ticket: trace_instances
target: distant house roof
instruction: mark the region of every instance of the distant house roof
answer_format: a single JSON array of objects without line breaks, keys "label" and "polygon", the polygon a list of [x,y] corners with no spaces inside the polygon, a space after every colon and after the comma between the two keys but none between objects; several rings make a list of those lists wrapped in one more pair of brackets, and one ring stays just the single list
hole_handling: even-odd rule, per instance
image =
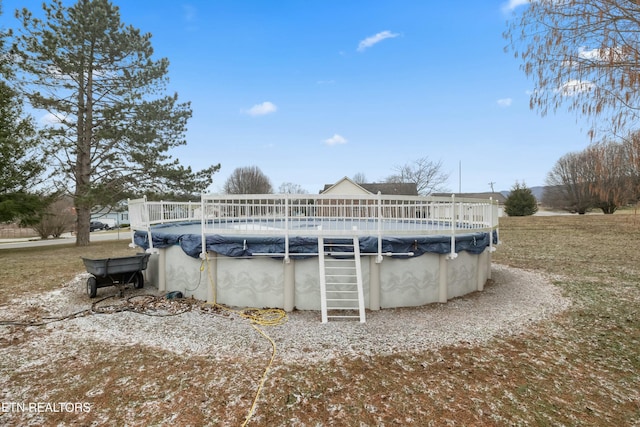
[{"label": "distant house roof", "polygon": [[462,198],[488,199],[491,198],[494,200],[498,201],[498,203],[502,204],[506,201],[506,197],[502,194],[498,192],[479,192],[481,193],[435,193],[431,194],[432,196],[445,197],[449,197],[453,194],[457,197]]},{"label": "distant house roof", "polygon": [[417,186],[415,183],[369,183],[365,184],[359,184],[364,188],[375,195],[379,192],[384,195],[405,195],[416,196],[418,195]]},{"label": "distant house roof", "polygon": [[347,177],[345,177],[334,184],[326,184],[323,190],[319,191],[321,195],[326,193],[333,194],[376,194],[379,192],[384,195],[405,195],[416,196],[418,195],[416,183],[364,183],[360,184],[356,183]]},{"label": "distant house roof", "polygon": [[326,184],[323,190],[320,191],[320,194],[352,195],[358,195],[371,194],[368,190],[364,189],[363,187],[347,177],[344,177],[338,181],[334,184]]}]

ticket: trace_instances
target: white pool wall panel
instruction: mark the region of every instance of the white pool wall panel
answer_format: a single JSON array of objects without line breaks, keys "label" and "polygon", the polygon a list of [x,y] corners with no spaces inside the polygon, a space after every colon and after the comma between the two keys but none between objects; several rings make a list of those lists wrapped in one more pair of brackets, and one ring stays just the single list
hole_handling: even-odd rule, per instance
[{"label": "white pool wall panel", "polygon": [[[161,249],[150,259],[146,274],[147,279],[162,291],[180,291],[187,297],[238,307],[277,308],[307,310],[320,310],[319,266],[317,257],[285,261],[268,257],[238,258],[209,253],[205,261],[186,255],[178,245]],[[412,258],[396,258],[386,257],[378,264],[369,256],[362,256],[362,269],[365,303],[366,309],[375,309],[420,306],[456,298],[482,289],[489,278],[491,257],[489,249],[477,255],[461,251],[454,260],[443,254],[428,253]],[[291,289],[292,301],[286,302],[287,287]],[[287,269],[293,272],[287,280]],[[160,269],[164,262],[164,274]]]}]

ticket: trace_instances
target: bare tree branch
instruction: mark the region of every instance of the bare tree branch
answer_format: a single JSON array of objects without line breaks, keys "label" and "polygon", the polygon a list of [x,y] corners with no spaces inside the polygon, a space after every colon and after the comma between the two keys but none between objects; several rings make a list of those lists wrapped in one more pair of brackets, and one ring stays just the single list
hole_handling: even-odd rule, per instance
[{"label": "bare tree branch", "polygon": [[511,50],[516,58],[520,60],[522,70],[534,80],[535,86],[530,99],[530,106],[544,115],[565,106],[572,111],[591,120],[591,137],[601,130],[615,133],[622,129],[632,129],[640,116],[640,5],[636,1],[618,0],[539,0],[530,2],[519,15],[515,15],[509,24],[504,36],[508,42],[507,51]]},{"label": "bare tree branch", "polygon": [[427,195],[436,192],[442,192],[447,191],[446,185],[449,175],[442,171],[442,161],[434,162],[427,157],[423,157],[401,166],[394,167],[395,174],[388,176],[385,180],[386,182],[407,183],[415,183],[417,188],[418,194],[423,195]]}]

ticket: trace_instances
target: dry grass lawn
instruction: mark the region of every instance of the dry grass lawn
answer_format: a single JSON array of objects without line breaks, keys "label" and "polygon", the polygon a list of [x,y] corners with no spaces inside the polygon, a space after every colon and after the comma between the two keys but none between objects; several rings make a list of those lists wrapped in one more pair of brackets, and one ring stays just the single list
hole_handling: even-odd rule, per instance
[{"label": "dry grass lawn", "polygon": [[[627,215],[548,216],[500,219],[501,244],[494,256],[494,262],[524,269],[545,272],[573,303],[571,309],[516,336],[496,338],[487,345],[476,346],[466,343],[430,351],[327,361],[312,365],[284,363],[276,357],[247,426],[372,426],[413,425],[492,426],[512,425],[623,426],[640,424],[640,217]],[[141,346],[108,346],[72,335],[55,344],[47,340],[48,328],[0,325],[0,405],[15,402],[91,402],[90,412],[49,412],[37,417],[13,412],[0,413],[0,425],[145,425],[240,426],[246,421],[270,354],[239,354],[232,360],[218,360],[213,357],[186,357]],[[45,292],[59,287],[84,270],[79,257],[89,250],[72,246],[3,251],[0,247],[0,307],[6,308],[12,298]],[[91,256],[114,256],[135,253],[121,241],[90,246]],[[46,307],[25,307],[25,314],[41,319]]]}]

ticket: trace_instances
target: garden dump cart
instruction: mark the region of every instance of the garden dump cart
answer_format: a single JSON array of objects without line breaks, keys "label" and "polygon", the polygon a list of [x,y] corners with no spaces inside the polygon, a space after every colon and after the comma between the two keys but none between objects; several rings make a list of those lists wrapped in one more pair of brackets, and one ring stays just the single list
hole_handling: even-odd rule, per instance
[{"label": "garden dump cart", "polygon": [[142,271],[146,269],[150,253],[140,253],[133,256],[102,259],[98,259],[82,258],[85,266],[88,273],[93,275],[87,279],[87,292],[90,298],[95,298],[98,288],[110,286],[117,286],[120,292],[120,296],[123,296],[125,284],[133,284],[136,289],[142,288],[144,284],[144,279]]}]

